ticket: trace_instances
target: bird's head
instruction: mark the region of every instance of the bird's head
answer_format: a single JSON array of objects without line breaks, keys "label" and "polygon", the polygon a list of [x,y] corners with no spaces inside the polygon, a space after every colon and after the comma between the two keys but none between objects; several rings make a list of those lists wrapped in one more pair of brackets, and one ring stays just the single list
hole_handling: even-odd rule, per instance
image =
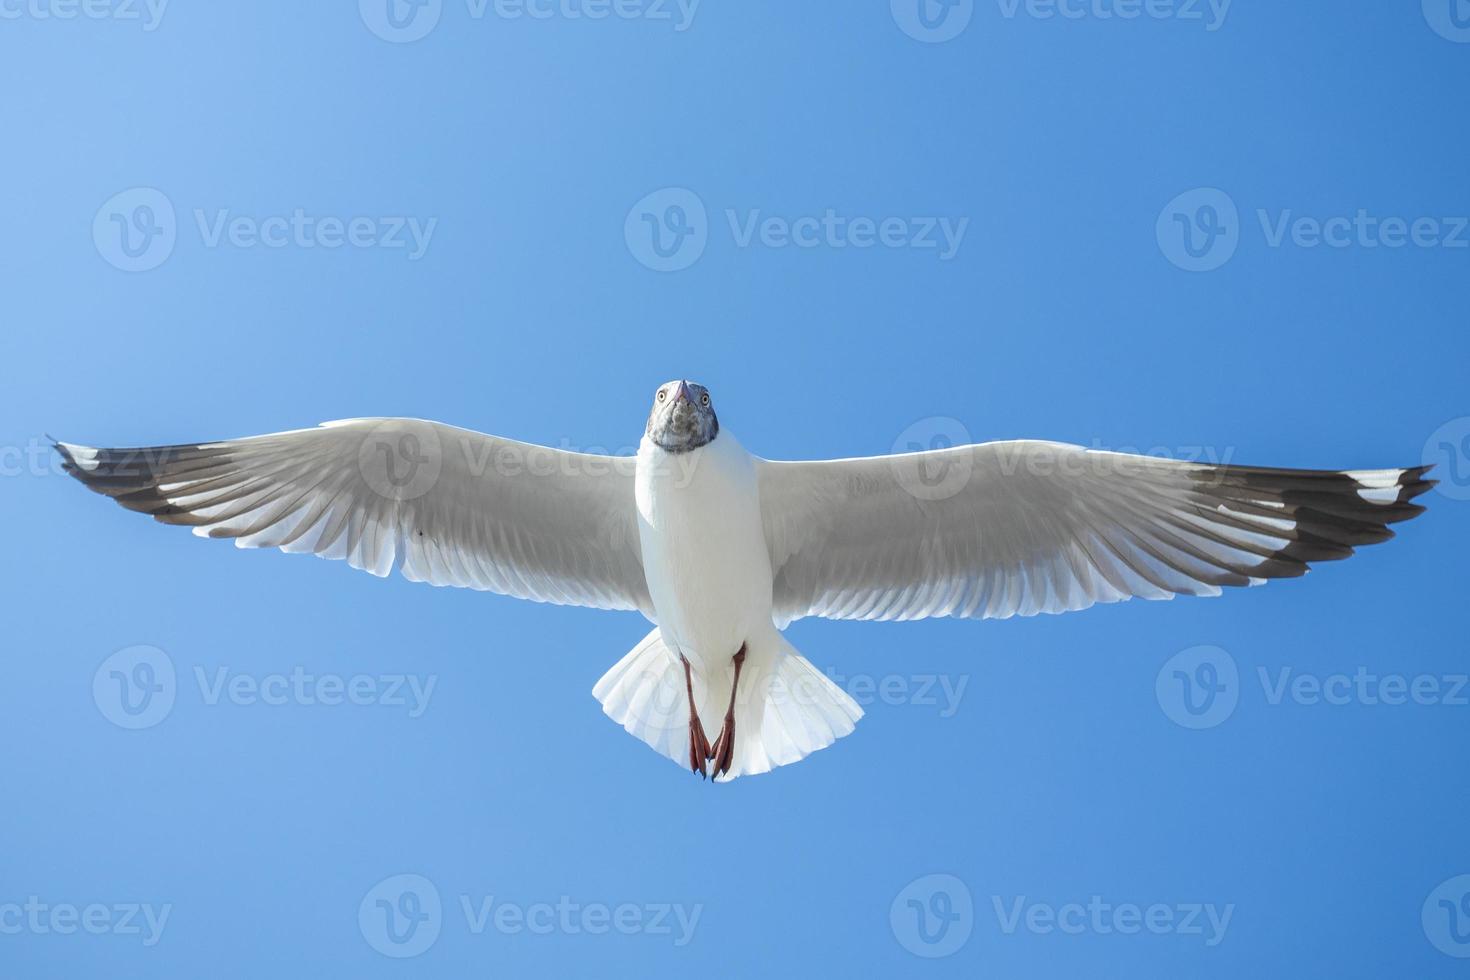
[{"label": "bird's head", "polygon": [[708,390],[704,386],[684,380],[666,382],[656,390],[646,429],[647,436],[655,444],[669,452],[676,453],[688,452],[710,443],[719,432],[719,425]]}]

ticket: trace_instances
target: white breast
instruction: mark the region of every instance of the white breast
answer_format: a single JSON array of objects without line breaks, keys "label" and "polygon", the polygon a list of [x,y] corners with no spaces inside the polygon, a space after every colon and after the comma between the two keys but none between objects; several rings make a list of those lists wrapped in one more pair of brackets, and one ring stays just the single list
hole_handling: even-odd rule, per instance
[{"label": "white breast", "polygon": [[772,574],[762,526],[753,460],[733,436],[723,431],[710,444],[687,453],[671,454],[643,439],[637,460],[636,495],[643,563],[653,604],[664,636],[699,669],[702,664],[725,664],[748,638],[771,625]]}]

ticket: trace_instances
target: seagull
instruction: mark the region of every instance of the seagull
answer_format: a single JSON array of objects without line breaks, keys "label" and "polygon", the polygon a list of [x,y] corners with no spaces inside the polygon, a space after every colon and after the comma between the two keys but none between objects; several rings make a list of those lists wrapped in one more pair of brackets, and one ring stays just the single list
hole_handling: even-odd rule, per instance
[{"label": "seagull", "polygon": [[657,388],[636,457],[600,455],[534,445],[413,418],[363,418],[220,442],[138,448],[99,448],[56,442],[66,472],[128,509],[241,546],[316,554],[385,578],[396,566],[408,580],[488,591],[536,601],[641,612],[655,627],[596,683],[592,693],[612,720],[663,755],[703,776],[725,781],[795,762],[852,732],[863,710],[793,647],[781,631],[795,619],[914,620],[930,617],[995,618],[1065,612],[1136,597],[1166,599],[1293,577],[1394,535],[1388,526],[1424,511],[1411,501],[1434,485],[1425,467],[1332,471],[1205,464],[1031,440],[1001,441],[885,456],[814,461],[772,461],[752,455],[720,424],[706,386],[678,379]]}]

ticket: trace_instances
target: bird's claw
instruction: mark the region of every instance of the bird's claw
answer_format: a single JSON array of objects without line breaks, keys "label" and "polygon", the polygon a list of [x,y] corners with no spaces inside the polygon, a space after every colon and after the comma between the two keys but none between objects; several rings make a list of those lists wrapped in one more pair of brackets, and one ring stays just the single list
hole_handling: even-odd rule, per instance
[{"label": "bird's claw", "polygon": [[707,737],[697,716],[693,716],[689,725],[690,739],[690,757],[691,771],[700,774],[701,778],[708,778],[706,762],[711,756],[711,750]]},{"label": "bird's claw", "polygon": [[727,714],[721,731],[711,750],[711,757],[715,776],[727,774],[733,764],[735,725],[733,714]]}]

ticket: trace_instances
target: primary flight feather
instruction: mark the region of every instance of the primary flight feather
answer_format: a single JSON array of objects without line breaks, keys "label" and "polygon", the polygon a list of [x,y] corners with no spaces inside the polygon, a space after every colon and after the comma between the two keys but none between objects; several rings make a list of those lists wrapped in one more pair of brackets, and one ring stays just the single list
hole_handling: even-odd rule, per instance
[{"label": "primary flight feather", "polygon": [[398,566],[409,580],[486,590],[538,601],[640,611],[656,627],[593,688],[607,715],[660,752],[700,773],[728,779],[796,761],[851,731],[862,709],[787,643],[779,630],[797,618],[904,620],[930,617],[993,618],[1063,612],[1137,596],[1158,599],[1303,575],[1312,563],[1346,558],[1358,546],[1392,538],[1388,525],[1423,512],[1412,500],[1434,485],[1423,467],[1338,472],[1191,463],[1036,441],[995,442],[893,456],[806,462],[769,461],[751,455],[720,425],[705,387],[676,380],[657,389],[637,457],[612,457],[547,448],[415,419],[357,419],[226,442],[107,450],[58,442],[66,471],[123,506],[242,546],[314,553],[384,576]]}]

